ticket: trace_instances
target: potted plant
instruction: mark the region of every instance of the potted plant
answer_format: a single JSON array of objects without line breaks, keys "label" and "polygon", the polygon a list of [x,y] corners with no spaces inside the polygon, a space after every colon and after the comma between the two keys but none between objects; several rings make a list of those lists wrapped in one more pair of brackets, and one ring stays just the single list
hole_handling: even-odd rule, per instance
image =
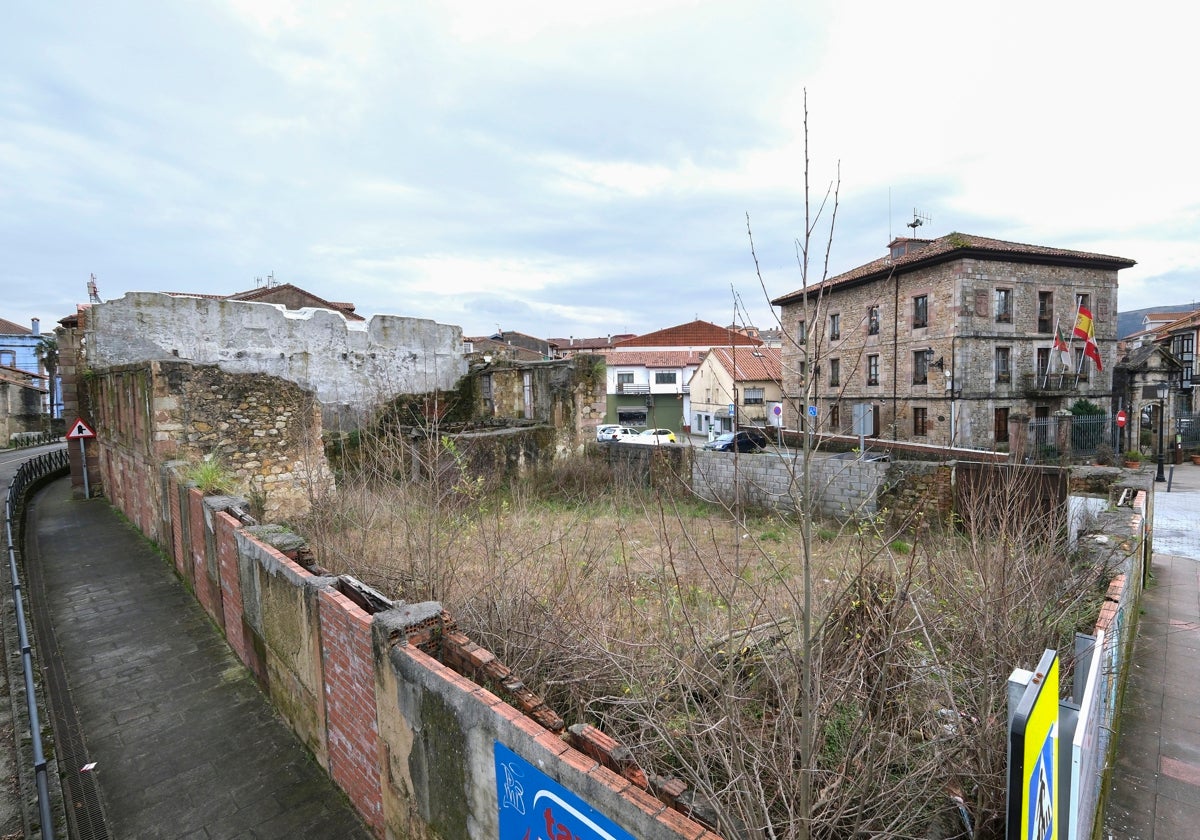
[{"label": "potted plant", "polygon": [[1196,465],[1200,465],[1200,451],[1193,451],[1190,455],[1192,462]]},{"label": "potted plant", "polygon": [[1135,469],[1140,468],[1142,461],[1142,454],[1137,450],[1129,450],[1122,454],[1124,465],[1127,468]]}]

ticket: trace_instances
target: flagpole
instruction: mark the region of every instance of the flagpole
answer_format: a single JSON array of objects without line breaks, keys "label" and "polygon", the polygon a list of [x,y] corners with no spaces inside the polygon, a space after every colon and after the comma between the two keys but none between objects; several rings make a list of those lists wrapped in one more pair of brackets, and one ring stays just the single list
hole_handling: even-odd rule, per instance
[{"label": "flagpole", "polygon": [[1042,389],[1048,388],[1048,380],[1052,362],[1055,354],[1061,352],[1057,350],[1059,334],[1058,330],[1059,326],[1059,316],[1056,316],[1054,327],[1054,340],[1052,346],[1051,357],[1048,363],[1046,370],[1044,371]]}]

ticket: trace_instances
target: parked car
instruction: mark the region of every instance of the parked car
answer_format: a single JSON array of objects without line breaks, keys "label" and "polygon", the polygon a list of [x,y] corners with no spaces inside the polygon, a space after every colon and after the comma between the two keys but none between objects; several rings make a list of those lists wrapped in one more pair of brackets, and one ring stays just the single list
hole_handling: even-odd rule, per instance
[{"label": "parked car", "polygon": [[602,442],[611,439],[611,435],[616,429],[620,428],[618,424],[601,424],[596,429],[597,442]]},{"label": "parked car", "polygon": [[769,441],[764,433],[756,430],[744,430],[724,433],[704,445],[704,449],[717,451],[758,452],[768,445]]},{"label": "parked car", "polygon": [[602,434],[599,427],[597,431],[597,439],[601,442],[607,442],[635,438],[639,436],[636,430],[626,427],[618,425],[608,425],[602,428],[606,429]]},{"label": "parked car", "polygon": [[639,433],[639,443],[676,443],[677,439],[675,433],[668,429],[659,428],[655,429],[645,429]]}]

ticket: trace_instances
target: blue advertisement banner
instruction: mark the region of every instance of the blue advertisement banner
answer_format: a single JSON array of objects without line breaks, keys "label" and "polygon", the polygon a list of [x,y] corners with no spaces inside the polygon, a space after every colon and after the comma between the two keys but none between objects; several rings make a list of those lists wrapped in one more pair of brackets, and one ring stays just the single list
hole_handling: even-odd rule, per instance
[{"label": "blue advertisement banner", "polygon": [[494,754],[499,814],[499,840],[635,840],[632,836],[569,790],[557,783],[499,742],[494,742]]}]

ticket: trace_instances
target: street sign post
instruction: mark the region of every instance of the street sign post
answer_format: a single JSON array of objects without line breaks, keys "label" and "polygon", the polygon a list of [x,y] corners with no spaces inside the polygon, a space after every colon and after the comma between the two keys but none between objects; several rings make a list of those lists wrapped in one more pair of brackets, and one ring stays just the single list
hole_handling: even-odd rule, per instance
[{"label": "street sign post", "polygon": [[84,490],[84,497],[90,499],[90,491],[85,444],[86,439],[95,437],[95,431],[80,418],[77,419],[66,434],[67,440],[79,440],[81,468]]},{"label": "street sign post", "polygon": [[1127,421],[1127,417],[1126,412],[1122,410],[1117,412],[1116,418],[1116,422],[1117,426],[1122,428],[1126,425]]}]

